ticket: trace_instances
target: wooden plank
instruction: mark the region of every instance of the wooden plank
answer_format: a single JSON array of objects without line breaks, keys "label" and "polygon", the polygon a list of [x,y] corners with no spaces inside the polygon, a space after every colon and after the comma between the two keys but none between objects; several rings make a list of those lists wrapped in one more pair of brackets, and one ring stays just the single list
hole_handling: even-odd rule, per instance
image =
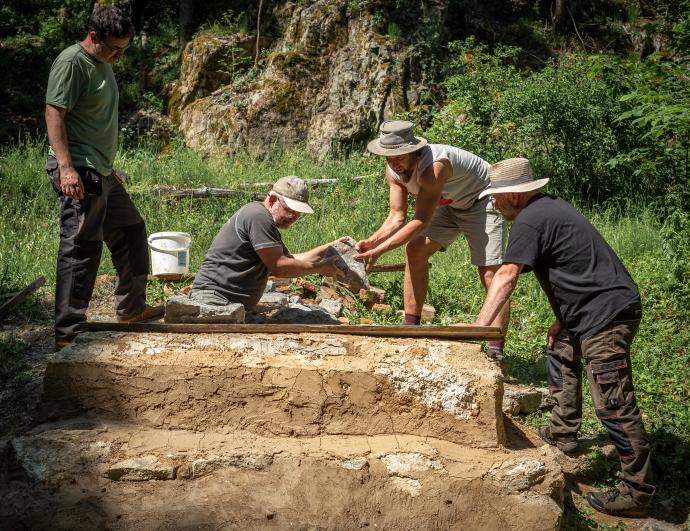
[{"label": "wooden plank", "polygon": [[46,280],[44,276],[39,276],[37,279],[15,295],[0,308],[0,318],[4,315],[12,308],[30,296],[35,291],[44,285]]},{"label": "wooden plank", "polygon": [[109,331],[151,333],[223,333],[246,334],[294,334],[299,333],[322,334],[336,334],[378,337],[423,338],[462,340],[499,339],[503,337],[499,327],[460,326],[397,326],[349,325],[313,325],[291,324],[194,324],[148,323],[92,322],[81,323],[80,330],[85,331]]}]

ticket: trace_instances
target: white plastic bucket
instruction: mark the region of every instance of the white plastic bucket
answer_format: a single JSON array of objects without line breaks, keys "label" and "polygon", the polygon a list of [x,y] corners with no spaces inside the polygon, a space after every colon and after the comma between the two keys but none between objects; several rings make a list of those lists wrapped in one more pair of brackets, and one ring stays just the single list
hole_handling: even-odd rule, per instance
[{"label": "white plastic bucket", "polygon": [[148,237],[148,244],[151,250],[151,259],[152,273],[154,276],[172,274],[187,274],[189,271],[189,249],[191,242],[191,237],[189,234],[180,232],[160,232],[152,234]]}]

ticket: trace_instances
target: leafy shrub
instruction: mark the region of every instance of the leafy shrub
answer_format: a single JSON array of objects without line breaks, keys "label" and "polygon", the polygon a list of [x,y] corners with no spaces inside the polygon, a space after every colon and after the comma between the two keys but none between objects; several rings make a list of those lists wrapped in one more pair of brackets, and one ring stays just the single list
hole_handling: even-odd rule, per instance
[{"label": "leafy shrub", "polygon": [[[530,159],[538,175],[552,177],[548,189],[580,204],[592,205],[610,202],[620,205],[639,200],[668,206],[670,199],[687,193],[688,133],[690,129],[690,91],[683,81],[682,70],[667,62],[623,60],[602,56],[591,58],[578,54],[550,60],[540,72],[520,71],[517,66],[520,49],[501,45],[492,51],[470,38],[451,45],[451,74],[445,82],[448,101],[433,117],[433,123],[426,133],[430,140],[459,146],[474,152],[491,162],[514,156],[524,156]],[[685,200],[676,199],[675,204],[682,204]]]}]

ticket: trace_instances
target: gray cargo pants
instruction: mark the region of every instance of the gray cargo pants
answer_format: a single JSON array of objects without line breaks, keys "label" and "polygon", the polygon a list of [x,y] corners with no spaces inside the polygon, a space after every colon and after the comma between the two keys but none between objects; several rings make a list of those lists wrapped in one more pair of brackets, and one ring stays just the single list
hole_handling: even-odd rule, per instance
[{"label": "gray cargo pants", "polygon": [[46,169],[52,185],[58,195],[60,204],[60,242],[58,251],[55,304],[55,340],[70,340],[76,335],[78,325],[86,319],[86,311],[91,298],[100,262],[103,240],[108,245],[117,274],[115,292],[117,317],[128,318],[144,310],[145,305],[147,276],[149,267],[147,238],[145,224],[124,188],[112,175],[101,176],[100,186],[95,185],[98,174],[87,168],[76,168],[89,192],[82,200],[74,200],[63,195],[59,186],[59,170],[56,158],[48,157]]},{"label": "gray cargo pants", "polygon": [[582,413],[582,357],[585,361],[589,388],[596,414],[608,432],[620,456],[622,487],[628,489],[636,500],[643,502],[648,501],[655,489],[649,482],[651,478],[650,447],[639,409],[636,403],[631,368],[630,347],[640,324],[641,310],[637,307],[620,320],[616,320],[600,331],[582,340],[577,339],[564,330],[557,336],[552,349],[547,349],[547,377],[550,392],[557,403],[551,413],[551,434],[557,438],[574,438],[580,428]]}]

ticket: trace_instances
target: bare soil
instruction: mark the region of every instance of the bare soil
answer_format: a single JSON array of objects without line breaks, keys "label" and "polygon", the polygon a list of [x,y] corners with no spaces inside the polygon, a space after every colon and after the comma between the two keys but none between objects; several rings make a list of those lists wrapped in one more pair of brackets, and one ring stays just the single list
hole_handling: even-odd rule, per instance
[{"label": "bare soil", "polygon": [[[72,478],[68,486],[58,491],[54,486],[30,481],[9,466],[6,458],[11,440],[28,433],[38,425],[36,408],[43,391],[43,377],[48,360],[53,353],[52,323],[43,319],[36,321],[19,317],[8,320],[3,327],[27,343],[26,357],[28,367],[23,377],[0,390],[0,507],[4,501],[26,509],[19,519],[0,521],[0,528],[14,521],[22,529],[42,529],[51,519],[45,516],[53,513],[68,528],[70,523],[79,528],[128,528],[124,521],[127,511],[144,513],[138,523],[147,529],[241,529],[234,522],[238,521],[228,508],[229,499],[236,501],[242,497],[243,489],[265,489],[268,497],[273,483],[255,484],[256,476],[238,476],[227,470],[206,476],[197,483],[155,482],[137,483],[100,481],[83,484],[79,477]],[[675,506],[672,500],[656,500],[650,518],[637,520],[614,518],[589,510],[583,495],[596,488],[584,478],[589,462],[586,455],[572,458],[553,452],[566,475],[564,528],[594,529],[600,526],[613,527],[622,523],[629,530],[673,530],[687,529],[687,508]],[[322,482],[318,477],[325,470],[306,458],[304,465],[311,487],[301,490],[303,496],[331,496],[342,514],[347,514],[347,503],[367,503],[348,498],[337,502],[338,489],[333,490],[330,481],[346,481],[334,470]],[[516,419],[505,417],[505,447],[516,450],[538,448],[543,444],[535,433]],[[111,282],[103,281],[98,285],[88,316],[93,320],[111,320],[114,316]],[[256,518],[243,527],[257,529],[290,527],[291,520],[283,513],[281,519],[275,508],[251,506]],[[348,520],[348,528],[368,528],[375,520]],[[380,520],[384,529],[401,523],[389,515],[389,520]],[[125,509],[121,514],[114,514],[107,504],[115,503]],[[406,501],[390,493],[392,507]],[[209,515],[206,509],[209,501],[217,508],[214,515]],[[52,307],[52,301],[46,300],[39,303],[45,309]],[[181,500],[187,500],[182,511],[176,505]],[[602,446],[606,441],[590,441]],[[291,476],[285,467],[286,480]]]}]

